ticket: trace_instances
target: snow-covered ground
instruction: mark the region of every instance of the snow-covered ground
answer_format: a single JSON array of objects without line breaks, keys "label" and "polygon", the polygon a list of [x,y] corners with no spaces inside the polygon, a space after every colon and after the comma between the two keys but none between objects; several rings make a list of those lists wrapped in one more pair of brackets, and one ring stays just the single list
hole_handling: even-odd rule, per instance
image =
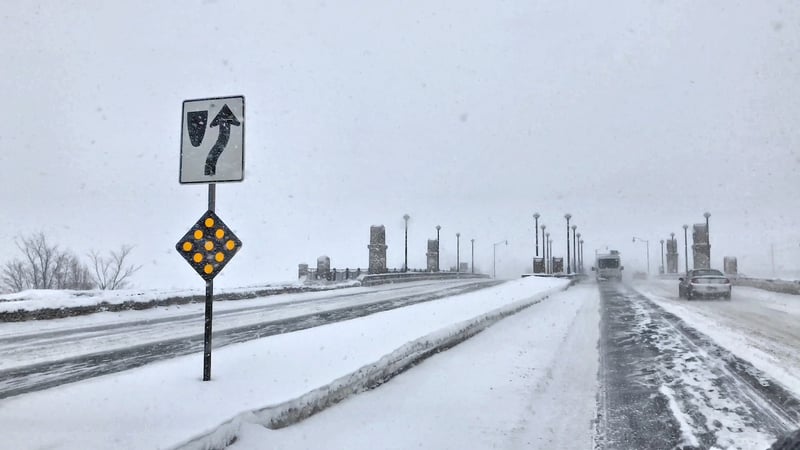
[{"label": "snow-covered ground", "polygon": [[[204,303],[195,303],[135,311],[105,312],[71,318],[7,323],[0,327],[0,371],[22,366],[141,345],[148,343],[203,334]],[[232,302],[214,302],[214,331],[218,332],[268,321],[275,321],[315,313],[378,302],[396,297],[398,292],[408,295],[422,294],[475,283],[480,280],[449,280],[445,281],[423,281],[371,287],[356,287],[335,292],[329,291],[279,295]]]},{"label": "snow-covered ground", "polygon": [[[347,380],[358,376],[360,368],[388,362],[385,357],[399,351],[413,351],[415,346],[437,341],[482,322],[498,311],[510,311],[542,299],[565,288],[568,282],[558,279],[524,278],[492,288],[328,325],[229,346],[215,351],[213,358],[212,382],[200,382],[202,355],[196,354],[156,363],[140,368],[6,399],[0,405],[0,426],[4,446],[17,449],[34,448],[167,448],[183,444],[200,447],[212,441],[219,442],[236,435],[241,422],[257,417],[250,412],[289,402],[320,388],[319,396],[333,380]],[[537,327],[557,326],[543,318]]]},{"label": "snow-covered ground", "polygon": [[[17,293],[0,295],[0,312],[34,311],[44,309],[57,309],[87,307],[91,307],[99,305],[116,305],[126,303],[148,303],[171,299],[197,297],[202,299],[205,295],[205,286],[197,289],[166,290],[162,289],[142,290],[127,289],[123,290],[93,290],[85,291],[63,290],[27,290]],[[282,294],[292,290],[315,291],[326,291],[339,288],[356,286],[360,283],[353,280],[327,284],[308,285],[298,281],[273,284],[245,286],[237,288],[217,289],[214,294],[220,297],[226,294],[234,295],[239,294],[265,296],[273,294]]]},{"label": "snow-covered ground", "polygon": [[592,447],[592,425],[596,403],[598,358],[597,354],[599,294],[593,283],[577,286],[506,319],[457,347],[433,357],[376,389],[353,397],[296,425],[272,431],[257,424],[246,424],[231,450],[298,449],[334,448],[339,449],[477,449],[500,448],[553,449],[588,449]]},{"label": "snow-covered ground", "polygon": [[765,291],[753,288],[734,286],[731,301],[709,300],[688,301],[677,297],[677,281],[654,281],[635,283],[637,289],[666,310],[684,320],[688,325],[705,334],[738,357],[748,361],[793,392],[796,396],[800,396],[800,312],[800,296]]}]

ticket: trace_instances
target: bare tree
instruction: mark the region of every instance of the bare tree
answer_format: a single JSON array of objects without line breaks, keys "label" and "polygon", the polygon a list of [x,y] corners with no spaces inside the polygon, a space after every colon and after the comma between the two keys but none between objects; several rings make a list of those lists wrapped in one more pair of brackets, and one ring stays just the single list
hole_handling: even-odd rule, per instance
[{"label": "bare tree", "polygon": [[46,237],[42,231],[27,237],[19,237],[15,240],[17,246],[22,252],[27,263],[27,268],[29,279],[29,288],[40,289],[52,289],[53,268],[58,251],[57,246],[48,244]]},{"label": "bare tree", "polygon": [[56,289],[88,290],[95,287],[90,270],[83,264],[79,260],[73,253],[61,253],[56,261],[56,267],[54,271],[54,285]]},{"label": "bare tree", "polygon": [[19,237],[14,240],[23,255],[22,259],[17,258],[3,265],[0,275],[0,281],[9,289],[17,292],[26,289],[67,289],[86,290],[94,287],[89,270],[71,251],[59,249],[57,245],[49,244],[44,233],[40,232],[26,237]]},{"label": "bare tree", "polygon": [[125,288],[129,285],[128,279],[141,268],[141,265],[128,264],[126,261],[133,247],[129,245],[122,245],[118,251],[109,251],[107,256],[102,256],[97,251],[93,251],[88,254],[94,269],[93,280],[99,289],[104,289],[113,290]]},{"label": "bare tree", "polygon": [[29,277],[24,262],[16,258],[15,260],[5,263],[2,269],[2,277],[0,280],[4,286],[14,292],[18,292],[27,288],[29,284]]}]

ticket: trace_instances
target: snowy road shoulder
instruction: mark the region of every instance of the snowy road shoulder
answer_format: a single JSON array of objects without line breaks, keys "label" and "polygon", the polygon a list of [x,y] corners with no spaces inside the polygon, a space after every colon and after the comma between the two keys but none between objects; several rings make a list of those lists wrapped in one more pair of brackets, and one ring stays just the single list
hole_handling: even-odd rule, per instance
[{"label": "snowy road shoulder", "polygon": [[[473,293],[390,311],[358,319],[230,346],[214,353],[212,383],[199,383],[201,355],[193,355],[155,364],[142,368],[5,400],[0,407],[0,421],[3,425],[4,441],[14,448],[161,448],[189,444],[198,449],[228,439],[245,417],[254,417],[251,412],[292,401],[335,380],[349,376],[423,336],[439,333],[459,333],[470,322],[479,323],[486,314],[497,310],[518,308],[525,302],[533,303],[565,288],[568,282],[561,280],[527,278]],[[214,434],[227,421],[222,433]]]}]

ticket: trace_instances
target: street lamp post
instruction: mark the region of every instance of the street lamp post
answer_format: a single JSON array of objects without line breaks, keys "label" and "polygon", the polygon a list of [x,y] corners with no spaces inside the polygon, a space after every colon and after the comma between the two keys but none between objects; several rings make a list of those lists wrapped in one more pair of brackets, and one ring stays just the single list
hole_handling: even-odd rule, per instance
[{"label": "street lamp post", "polygon": [[459,273],[460,271],[460,233],[456,233],[457,241],[457,259],[456,272]]},{"label": "street lamp post", "polygon": [[571,273],[570,256],[570,227],[569,222],[571,218],[571,214],[567,213],[564,217],[565,217],[567,226],[566,229],[567,232],[566,237],[566,244],[567,270],[567,274]]},{"label": "street lamp post", "polygon": [[584,273],[584,255],[583,251],[584,247],[584,241],[582,238],[579,242],[580,246],[580,269],[581,273]]},{"label": "street lamp post", "polygon": [[711,250],[710,238],[709,221],[710,213],[706,211],[703,215],[705,217],[706,223],[706,232],[707,246],[708,268],[711,268],[711,257],[710,248]]},{"label": "street lamp post", "polygon": [[545,249],[544,253],[545,255],[545,273],[550,273],[550,263],[551,253],[550,242],[552,242],[550,239],[550,233],[543,234],[543,238],[544,240],[543,245]]},{"label": "street lamp post", "polygon": [[662,274],[666,272],[664,265],[664,240],[662,239],[660,240],[661,248],[661,267],[659,271],[659,273],[663,273]]},{"label": "street lamp post", "polygon": [[496,249],[497,245],[503,244],[508,245],[507,240],[503,240],[493,244],[493,278],[496,278]]},{"label": "street lamp post", "polygon": [[475,273],[474,268],[474,246],[475,238],[471,239],[471,273],[473,274]]},{"label": "street lamp post", "polygon": [[408,268],[408,222],[410,218],[409,214],[404,214],[403,218],[405,222],[405,252],[403,272],[407,272]]},{"label": "street lamp post", "polygon": [[689,225],[685,224],[682,226],[684,230],[684,234],[685,260],[685,268],[686,276],[688,276],[688,238],[687,234],[688,226]]},{"label": "street lamp post", "polygon": [[649,254],[649,241],[641,238],[633,237],[633,241],[634,243],[638,241],[645,242],[646,244],[646,249],[647,267],[647,271],[648,277],[650,273]]},{"label": "street lamp post", "polygon": [[436,272],[440,271],[440,232],[441,226],[437,224],[436,228],[437,234],[437,242],[436,246],[437,250],[437,257]]},{"label": "street lamp post", "polygon": [[582,259],[579,244],[580,246],[581,238],[581,233],[577,233],[576,235],[577,239],[576,246],[577,253],[576,254],[576,268],[577,266],[576,272],[578,273],[582,273]]},{"label": "street lamp post", "polygon": [[[675,234],[676,233],[672,232],[670,234],[670,242],[673,242],[673,244],[675,240],[674,238]],[[677,255],[678,250],[677,249],[676,243],[675,243],[674,251]],[[676,258],[675,265],[676,266],[675,271],[677,272],[678,268],[677,270],[678,262]],[[667,269],[667,273],[669,270],[670,269]]]},{"label": "street lamp post", "polygon": [[547,250],[547,243],[545,235],[546,225],[542,224],[540,227],[542,236],[542,257],[544,264],[544,272],[547,273],[547,264],[546,260]]},{"label": "street lamp post", "polygon": [[539,231],[538,220],[540,216],[540,215],[538,212],[533,214],[533,216],[535,220],[535,228],[534,226],[536,238],[535,245],[536,245],[535,250],[535,256],[539,257],[539,250],[538,229]]},{"label": "street lamp post", "polygon": [[573,256],[572,260],[573,264],[573,272],[577,272],[578,271],[577,266],[578,268],[577,259],[577,245],[576,230],[577,226],[576,225],[572,225],[573,243]]},{"label": "street lamp post", "polygon": [[553,266],[552,247],[553,241],[552,239],[548,239],[548,246],[549,258],[550,272],[552,275],[553,271]]}]

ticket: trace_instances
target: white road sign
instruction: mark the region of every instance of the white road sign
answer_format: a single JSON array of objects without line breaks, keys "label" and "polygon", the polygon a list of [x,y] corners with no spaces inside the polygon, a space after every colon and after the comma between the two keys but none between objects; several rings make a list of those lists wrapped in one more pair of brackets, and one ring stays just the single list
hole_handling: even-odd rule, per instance
[{"label": "white road sign", "polygon": [[183,101],[181,140],[180,173],[180,183],[211,183],[237,181],[242,181],[244,173],[244,138],[245,118],[244,111],[245,103],[244,96],[227,97],[189,100]]}]

